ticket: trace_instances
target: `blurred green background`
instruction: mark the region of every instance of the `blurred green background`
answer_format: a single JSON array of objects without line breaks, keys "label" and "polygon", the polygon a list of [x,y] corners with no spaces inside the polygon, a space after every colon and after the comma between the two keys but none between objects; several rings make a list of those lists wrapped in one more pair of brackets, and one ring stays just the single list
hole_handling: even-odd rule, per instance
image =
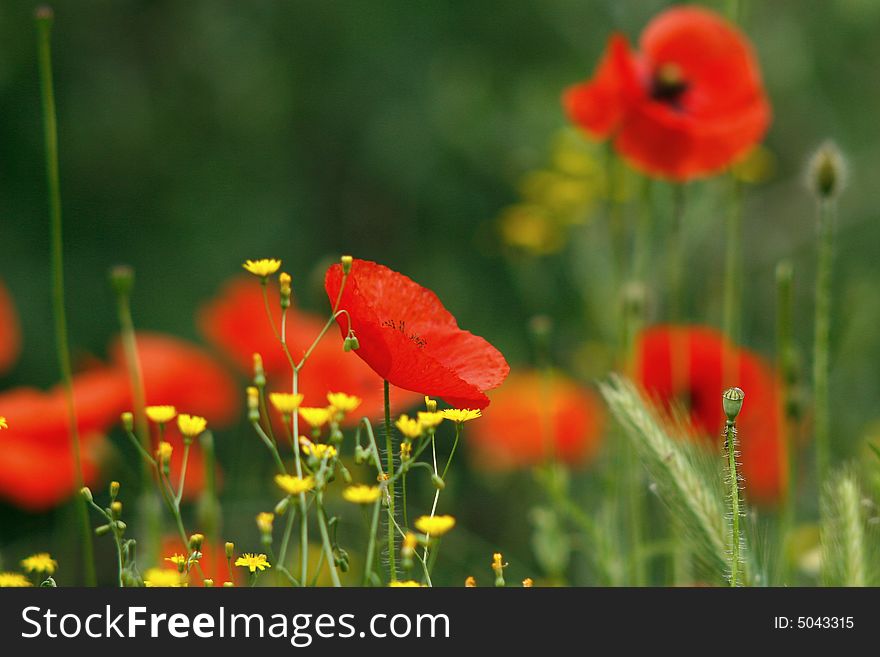
[{"label": "blurred green background", "polygon": [[[503,208],[517,200],[520,177],[548,164],[553,139],[566,123],[558,99],[565,86],[590,75],[612,28],[634,37],[666,3],[652,0],[298,1],[294,2],[57,0],[54,36],[70,332],[75,354],[102,353],[117,324],[105,272],[117,262],[136,268],[135,319],[138,326],[196,338],[192,314],[247,257],[282,257],[302,305],[324,312],[327,303],[319,282],[328,261],[345,252],[382,262],[435,290],[463,326],[490,339],[514,365],[530,362],[527,319],[542,312],[556,321],[555,358],[585,380],[605,373],[606,360],[573,359],[586,342],[608,343],[607,234],[588,221],[558,256],[543,257],[515,252],[500,241],[496,219]],[[814,207],[801,182],[805,158],[826,136],[835,138],[850,158],[850,185],[842,200],[837,264],[832,393],[838,446],[852,454],[870,422],[880,415],[878,260],[880,229],[872,172],[880,169],[879,3],[874,0],[743,1],[743,23],[759,54],[775,117],[766,143],[777,162],[772,180],[747,189],[743,342],[772,357],[774,334],[774,266],[784,256],[794,259],[799,343],[810,346],[814,249]],[[47,214],[32,3],[8,0],[0,5],[0,274],[14,294],[23,323],[24,351],[18,366],[0,385],[50,385],[57,379],[49,301]],[[510,494],[529,499],[528,476],[487,483],[474,478],[460,484],[477,499],[465,523],[487,528],[450,574],[450,582],[487,560],[500,541],[517,546],[524,575],[532,568],[526,505],[510,504]],[[696,202],[688,208],[689,294],[692,320],[719,324],[723,229],[719,181],[691,184]],[[8,509],[0,514],[0,545],[52,526]],[[729,2],[708,2],[723,13]]]}]

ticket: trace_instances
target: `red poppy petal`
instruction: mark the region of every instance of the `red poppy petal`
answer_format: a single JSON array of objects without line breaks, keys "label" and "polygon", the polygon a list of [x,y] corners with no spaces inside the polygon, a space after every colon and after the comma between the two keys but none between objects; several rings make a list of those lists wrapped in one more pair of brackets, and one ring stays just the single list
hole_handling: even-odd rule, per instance
[{"label": "red poppy petal", "polygon": [[19,354],[21,346],[21,334],[19,321],[12,298],[4,284],[0,280],[0,374],[7,372],[15,362]]},{"label": "red poppy petal", "polygon": [[[402,275],[374,262],[355,260],[340,300],[340,309],[348,312],[338,320],[341,335],[345,337],[350,326],[354,331],[360,344],[357,354],[383,378],[404,389],[440,397],[454,405],[483,409],[489,402],[482,390],[497,386],[506,376],[509,369],[502,355],[486,341],[458,328],[456,320],[445,308],[434,293]],[[342,278],[341,266],[337,264],[328,269],[325,286],[329,299],[334,303],[338,296]]]},{"label": "red poppy petal", "polygon": [[563,104],[570,119],[598,138],[608,137],[618,126],[626,110],[627,102],[626,92],[634,75],[634,65],[628,42],[623,35],[614,34],[610,37],[605,53],[600,61],[592,78],[588,81],[572,86],[564,93]]},{"label": "red poppy petal", "polygon": [[[63,502],[76,492],[77,486],[72,457],[69,446],[44,443],[33,437],[19,434],[11,428],[0,432],[0,497],[20,508],[34,512],[41,512],[52,508]],[[98,469],[97,465],[102,443],[93,436],[86,436],[82,443],[82,466],[86,485],[92,485],[97,481]]]},{"label": "red poppy petal", "polygon": [[[233,380],[224,368],[220,366],[214,358],[196,345],[172,336],[157,333],[139,332],[136,337],[142,370],[147,404],[170,404],[176,406],[179,411],[204,416],[213,426],[222,426],[231,422],[237,415],[240,403],[239,392]],[[118,368],[126,369],[126,361],[121,344],[117,341],[110,348],[111,358]]]}]

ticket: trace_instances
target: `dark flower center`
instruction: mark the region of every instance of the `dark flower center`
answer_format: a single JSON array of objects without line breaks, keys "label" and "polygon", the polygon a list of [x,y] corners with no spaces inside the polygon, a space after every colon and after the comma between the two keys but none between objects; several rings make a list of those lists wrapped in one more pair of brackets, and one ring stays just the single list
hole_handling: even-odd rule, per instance
[{"label": "dark flower center", "polygon": [[416,333],[408,331],[405,320],[384,320],[381,326],[397,330],[403,334],[414,343],[418,347],[423,349],[426,345],[426,341]]},{"label": "dark flower center", "polygon": [[651,79],[649,93],[653,100],[665,103],[678,110],[682,109],[680,103],[681,97],[690,85],[684,78],[681,70],[676,64],[666,63],[656,69]]}]

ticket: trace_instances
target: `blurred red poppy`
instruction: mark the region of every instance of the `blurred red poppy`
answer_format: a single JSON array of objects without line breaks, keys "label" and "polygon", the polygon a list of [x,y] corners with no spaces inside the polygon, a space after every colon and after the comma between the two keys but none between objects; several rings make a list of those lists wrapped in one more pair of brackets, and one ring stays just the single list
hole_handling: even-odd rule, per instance
[{"label": "blurred red poppy", "polygon": [[573,466],[589,463],[597,453],[605,420],[603,408],[594,393],[562,374],[556,372],[545,375],[537,371],[524,370],[511,373],[504,386],[491,394],[492,410],[480,419],[468,425],[467,445],[479,466],[488,470],[506,470],[531,466],[552,458]]},{"label": "blurred red poppy", "polygon": [[[195,344],[169,335],[139,331],[136,336],[144,383],[147,404],[168,404],[176,406],[178,411],[206,417],[212,427],[227,425],[237,417],[240,404],[240,393],[230,374],[209,354]],[[111,361],[122,372],[127,371],[126,362],[121,344],[117,341],[110,347]],[[123,388],[128,396],[129,386],[126,378]]]},{"label": "blurred red poppy", "polygon": [[21,344],[21,338],[19,320],[11,296],[2,281],[0,281],[0,374],[7,372],[17,359]]},{"label": "blurred red poppy", "polygon": [[720,394],[728,387],[738,386],[746,392],[745,404],[737,421],[742,458],[742,471],[745,481],[745,495],[749,500],[760,503],[776,502],[787,488],[787,447],[784,440],[779,382],[773,370],[756,354],[734,345],[719,332],[711,328],[691,326],[657,326],[642,332],[637,342],[635,352],[635,374],[645,391],[668,410],[680,405],[687,411],[695,433],[705,439],[707,444],[718,445],[724,423]]},{"label": "blurred red poppy", "polygon": [[[377,263],[355,259],[343,290],[339,308],[348,311],[337,321],[343,339],[351,328],[361,344],[356,352],[380,377],[399,387],[426,395],[440,397],[453,406],[467,408],[485,408],[490,402],[484,392],[500,385],[508,375],[509,367],[502,354],[484,339],[459,328],[455,318],[445,308],[435,294],[405,276]],[[328,268],[325,279],[325,288],[331,303],[336,303],[343,275],[341,263]]]},{"label": "blurred red poppy", "polygon": [[671,8],[654,18],[642,33],[639,52],[633,52],[624,36],[613,34],[592,79],[569,88],[564,95],[564,105],[571,120],[598,138],[614,137],[616,150],[637,168],[651,175],[682,181],[718,172],[745,154],[762,139],[770,122],[771,112],[763,87],[759,66],[749,41],[736,27],[710,10],[692,6]]},{"label": "blurred red poppy", "polygon": [[[69,441],[68,420],[65,393],[60,385],[46,393],[25,387],[0,394],[0,405],[10,427],[0,432],[0,497],[24,509],[32,511],[44,511],[62,502],[75,492],[76,485]],[[75,376],[74,382],[74,399],[81,442],[84,477],[87,485],[95,484],[101,454],[105,446],[103,435],[116,421],[129,402],[124,375],[113,368],[101,368]]]},{"label": "blurred red poppy", "polygon": [[[288,390],[290,386],[290,366],[268,321],[260,283],[252,277],[230,279],[216,297],[201,309],[198,319],[200,331],[248,376],[252,375],[253,367],[252,355],[256,352],[261,354],[271,389]],[[347,418],[347,422],[356,423],[360,417],[380,415],[383,408],[382,380],[363,361],[353,354],[344,352],[337,340],[323,339],[315,348],[301,374],[299,384],[304,406],[324,406],[327,392],[345,392],[363,399],[358,411]],[[319,334],[326,320],[316,315],[291,307],[287,314],[287,343],[294,358],[299,359]],[[269,290],[269,305],[276,327],[280,326],[280,306],[277,290]],[[397,389],[394,393],[395,404],[407,406],[418,400],[418,394]]]}]

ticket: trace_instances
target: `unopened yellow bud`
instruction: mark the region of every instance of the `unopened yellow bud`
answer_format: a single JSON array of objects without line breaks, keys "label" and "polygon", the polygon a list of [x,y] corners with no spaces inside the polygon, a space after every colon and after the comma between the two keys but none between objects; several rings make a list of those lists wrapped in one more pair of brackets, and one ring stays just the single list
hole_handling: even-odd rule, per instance
[{"label": "unopened yellow bud", "polygon": [[110,506],[111,511],[114,517],[117,518],[121,515],[122,511],[122,503],[119,501],[113,501]]},{"label": "unopened yellow bud", "polygon": [[267,512],[261,512],[256,517],[256,523],[260,532],[265,535],[271,535],[273,530],[274,514]]},{"label": "unopened yellow bud", "polygon": [[266,382],[263,360],[260,353],[254,353],[253,355],[254,385],[259,388],[265,386]]},{"label": "unopened yellow bud", "polygon": [[522,582],[522,586],[526,588],[530,588],[533,587],[534,583],[532,579],[527,577]]},{"label": "unopened yellow bud", "polygon": [[226,581],[223,583],[223,587],[225,588],[229,588],[234,587],[234,583],[230,581]]},{"label": "unopened yellow bud", "polygon": [[231,559],[234,554],[234,542],[226,542],[224,548],[225,546],[225,554],[227,559]]},{"label": "unopened yellow bud", "polygon": [[433,399],[428,396],[424,396],[426,409],[429,413],[433,413],[437,411],[437,402]]},{"label": "unopened yellow bud", "polygon": [[191,535],[189,541],[190,549],[194,551],[201,551],[202,546],[205,539],[204,535],[200,533],[196,533]]},{"label": "unopened yellow bud", "polygon": [[351,270],[353,259],[351,255],[343,255],[340,259],[341,264],[342,268],[343,274],[349,274]]},{"label": "unopened yellow bud", "polygon": [[119,493],[120,487],[120,482],[116,481],[111,481],[109,489],[111,499],[115,499]]},{"label": "unopened yellow bud", "polygon": [[291,303],[291,279],[290,275],[283,271],[279,276],[280,297],[280,301],[282,309],[286,309],[290,307]]},{"label": "unopened yellow bud", "polygon": [[213,587],[214,585],[214,580],[212,579],[204,579],[202,584],[206,587]]},{"label": "unopened yellow bud", "polygon": [[475,587],[477,586],[475,578],[472,576],[468,576],[465,581],[465,587],[470,588]]},{"label": "unopened yellow bud", "polygon": [[123,426],[126,431],[131,432],[134,430],[134,420],[132,412],[123,412],[121,415],[121,419]]}]

